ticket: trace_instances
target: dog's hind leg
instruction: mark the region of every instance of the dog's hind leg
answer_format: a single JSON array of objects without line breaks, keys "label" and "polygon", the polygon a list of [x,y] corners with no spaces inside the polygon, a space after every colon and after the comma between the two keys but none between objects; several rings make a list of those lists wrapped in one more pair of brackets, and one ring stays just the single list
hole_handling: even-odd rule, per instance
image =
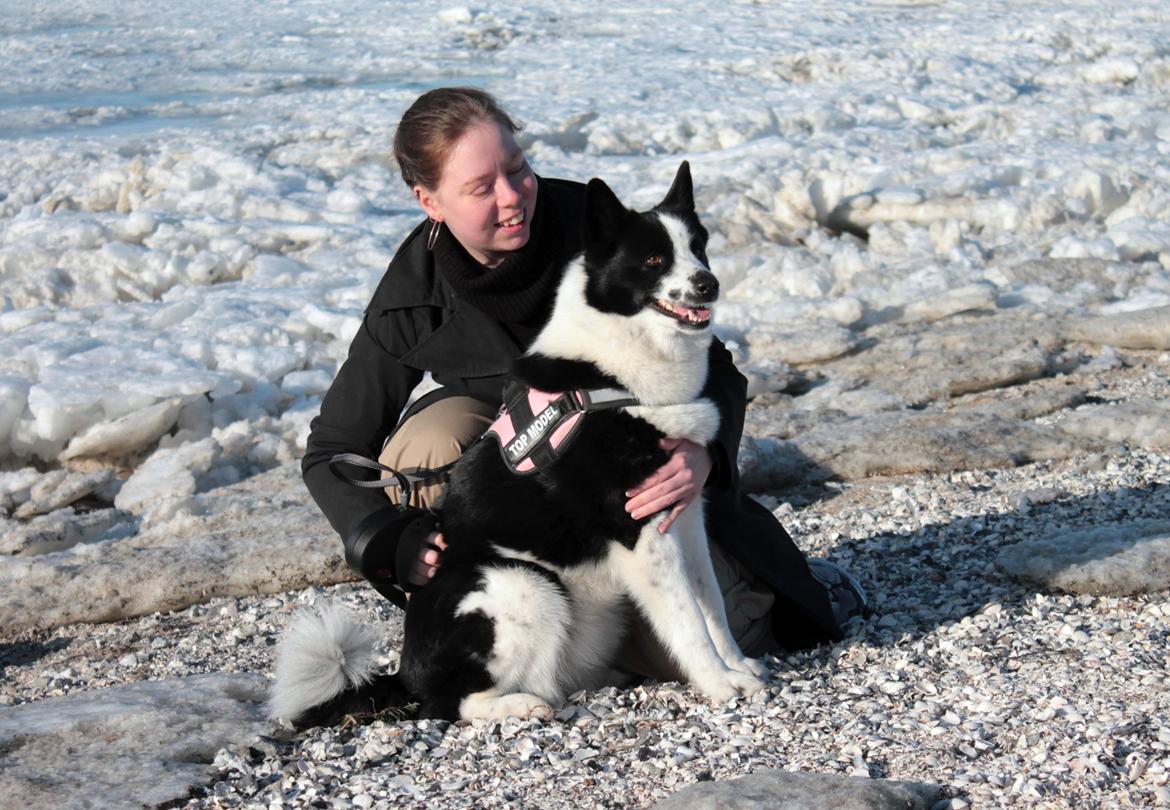
[{"label": "dog's hind leg", "polygon": [[664,536],[656,528],[658,520],[644,525],[633,551],[618,543],[611,544],[610,560],[616,574],[625,584],[630,595],[646,617],[652,628],[687,678],[689,682],[714,701],[723,702],[737,695],[750,695],[762,688],[764,683],[754,675],[729,668],[715,646],[688,574],[682,541],[674,528]]},{"label": "dog's hind leg", "polygon": [[769,671],[765,662],[744,656],[730,629],[722,593],[716,578],[711,559],[708,537],[704,525],[702,502],[696,502],[681,513],[674,524],[683,554],[688,579],[694,588],[697,601],[708,631],[722,660],[729,668],[761,678],[768,678]]},{"label": "dog's hind leg", "polygon": [[481,614],[491,622],[494,637],[487,660],[482,662],[493,682],[493,687],[466,695],[458,705],[461,719],[497,719],[507,716],[551,718],[550,701],[561,700],[560,673],[571,621],[568,597],[556,576],[537,566],[515,560],[506,560],[483,568],[483,588],[470,593],[461,601],[457,614]]}]

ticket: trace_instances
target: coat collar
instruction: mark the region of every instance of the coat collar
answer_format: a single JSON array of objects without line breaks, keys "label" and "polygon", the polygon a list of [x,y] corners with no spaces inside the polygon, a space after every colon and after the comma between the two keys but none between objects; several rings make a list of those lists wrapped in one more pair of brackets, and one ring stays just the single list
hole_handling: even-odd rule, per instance
[{"label": "coat collar", "polygon": [[520,354],[520,349],[500,325],[487,315],[459,300],[450,286],[436,269],[432,255],[426,248],[426,230],[430,221],[424,220],[404,241],[373,297],[367,315],[374,317],[409,318],[408,309],[427,308],[440,310],[435,328],[396,357],[400,363],[417,369],[462,377],[494,376],[507,372],[512,359]]}]

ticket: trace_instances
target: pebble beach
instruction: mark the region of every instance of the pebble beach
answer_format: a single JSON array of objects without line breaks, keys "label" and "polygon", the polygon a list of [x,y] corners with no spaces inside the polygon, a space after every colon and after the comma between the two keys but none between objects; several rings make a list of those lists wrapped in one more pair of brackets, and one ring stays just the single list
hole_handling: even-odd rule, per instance
[{"label": "pebble beach", "polygon": [[[1011,467],[882,476],[759,492],[808,554],[830,558],[857,574],[877,612],[841,643],[771,660],[769,688],[750,699],[713,707],[683,685],[653,683],[572,695],[553,720],[455,723],[377,719],[293,734],[249,714],[229,744],[195,740],[208,774],[186,797],[164,806],[647,807],[694,782],[726,781],[765,769],[913,782],[938,788],[928,807],[1145,807],[1170,805],[1170,693],[1167,689],[1169,617],[1166,550],[1113,571],[1112,580],[1083,560],[1050,566],[1065,571],[1064,590],[1045,583],[1035,550],[1020,561],[1006,552],[1029,542],[1098,528],[1123,537],[1137,526],[1156,536],[1170,504],[1170,460],[1155,450],[1117,445],[1109,450]],[[394,666],[402,614],[363,585],[345,583],[263,596],[220,598],[182,610],[100,625],[73,625],[6,638],[0,702],[26,708],[158,679],[177,684],[217,672],[240,680],[222,688],[247,705],[261,699],[276,640],[294,611],[329,599],[385,629],[385,664]],[[1122,368],[1038,380],[1032,387],[1080,385],[1104,403],[1165,399],[1170,387],[1170,357],[1147,351],[1128,354]],[[1143,581],[1151,592],[1116,593],[1115,580],[1126,590]]]}]

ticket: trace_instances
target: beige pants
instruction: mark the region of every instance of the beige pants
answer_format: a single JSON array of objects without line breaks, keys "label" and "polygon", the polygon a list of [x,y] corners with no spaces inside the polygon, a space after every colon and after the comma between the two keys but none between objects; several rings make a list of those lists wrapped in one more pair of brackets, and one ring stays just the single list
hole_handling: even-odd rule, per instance
[{"label": "beige pants", "polygon": [[[404,472],[420,468],[433,469],[456,460],[494,420],[496,409],[478,400],[467,397],[451,397],[432,404],[403,422],[386,443],[378,460],[383,464]],[[743,652],[752,657],[779,650],[772,636],[770,612],[775,598],[771,590],[734,558],[726,554],[714,543],[710,547],[716,577],[723,595],[730,627]],[[660,680],[681,680],[680,672],[638,611],[631,607],[630,627],[615,664],[618,669]],[[422,508],[432,507],[445,486],[441,482],[417,488],[410,498],[411,505]],[[387,488],[386,493],[397,503],[399,495],[396,488]]]},{"label": "beige pants", "polygon": [[[401,424],[385,444],[378,460],[382,464],[403,472],[441,467],[458,459],[471,443],[484,432],[494,419],[497,409],[471,397],[450,397],[433,403]],[[410,505],[420,508],[432,508],[445,487],[443,481],[425,486],[416,487],[410,499]],[[398,503],[400,495],[396,486],[384,490],[394,502]]]}]

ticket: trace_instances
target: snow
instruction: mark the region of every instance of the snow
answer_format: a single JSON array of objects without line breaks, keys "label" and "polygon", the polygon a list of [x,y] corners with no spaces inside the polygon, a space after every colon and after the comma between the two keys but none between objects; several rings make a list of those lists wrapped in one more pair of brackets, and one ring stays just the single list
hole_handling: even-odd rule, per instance
[{"label": "snow", "polygon": [[267,730],[262,708],[268,681],[260,675],[215,673],[158,681],[134,683],[0,709],[0,745],[7,759],[0,783],[7,807],[60,806],[95,808],[151,806],[185,797],[189,786],[200,781],[219,749],[229,742]]},{"label": "snow", "polygon": [[[540,174],[581,179],[600,175],[635,206],[656,202],[682,158],[692,161],[700,212],[713,234],[710,254],[725,291],[716,327],[735,347],[756,392],[770,390],[792,364],[848,353],[872,325],[934,321],[963,312],[1015,308],[1088,317],[1136,312],[1170,304],[1170,59],[1164,47],[1170,25],[1159,3],[883,4],[628,3],[598,12],[535,0],[498,9],[360,0],[342,10],[301,0],[243,8],[221,0],[156,11],[121,0],[10,9],[3,24],[0,177],[0,506],[20,505],[39,476],[64,464],[115,467],[121,474],[101,491],[150,527],[200,514],[203,495],[300,457],[311,421],[394,248],[421,218],[388,153],[396,120],[422,88],[470,82],[494,91],[526,127],[520,139]],[[850,408],[886,408],[855,396]]]}]

